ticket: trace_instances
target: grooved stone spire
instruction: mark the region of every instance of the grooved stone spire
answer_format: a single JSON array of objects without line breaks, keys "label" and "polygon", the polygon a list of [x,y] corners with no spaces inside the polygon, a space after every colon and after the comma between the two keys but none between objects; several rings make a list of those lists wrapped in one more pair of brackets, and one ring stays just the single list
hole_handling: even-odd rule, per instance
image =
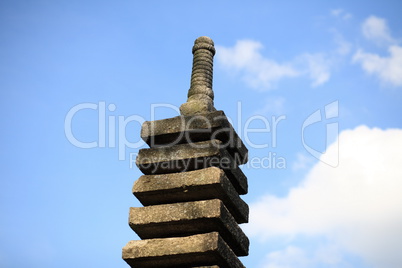
[{"label": "grooved stone spire", "polygon": [[230,123],[223,111],[216,111],[213,105],[212,77],[213,59],[215,52],[213,41],[207,37],[201,37],[196,40],[192,51],[194,55],[190,89],[188,93],[188,101],[180,107],[182,116],[160,120],[144,122],[141,129],[141,137],[150,147],[139,151],[136,161],[137,166],[143,174],[133,185],[132,191],[144,207],[130,207],[129,226],[142,239],[129,241],[122,251],[122,257],[131,268],[245,268],[239,257],[248,256],[249,240],[238,224],[248,223],[249,207],[240,196],[248,193],[248,179],[238,166],[248,162],[248,151]]},{"label": "grooved stone spire", "polygon": [[214,43],[210,37],[203,36],[196,39],[192,48],[193,58],[193,64],[190,88],[188,92],[188,101],[180,106],[180,111],[182,115],[193,115],[206,113],[215,111],[213,100],[214,98],[214,94],[212,89],[213,73],[213,57],[215,53]]}]

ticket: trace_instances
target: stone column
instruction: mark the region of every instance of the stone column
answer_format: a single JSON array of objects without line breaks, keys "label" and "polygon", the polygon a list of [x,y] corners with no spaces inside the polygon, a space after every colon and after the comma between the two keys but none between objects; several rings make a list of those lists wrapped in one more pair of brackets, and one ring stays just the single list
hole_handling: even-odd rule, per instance
[{"label": "stone column", "polygon": [[180,106],[180,111],[182,115],[192,115],[205,113],[215,111],[213,100],[214,96],[212,88],[213,74],[213,57],[215,54],[214,42],[209,37],[203,36],[196,39],[192,50],[193,56],[193,64],[190,88],[188,92],[188,101]]},{"label": "stone column", "polygon": [[131,240],[123,249],[123,258],[131,267],[142,268],[172,267],[237,268],[244,267],[238,257],[248,255],[249,240],[238,225],[248,222],[248,206],[240,196],[248,193],[247,178],[238,166],[247,162],[247,149],[234,130],[223,111],[216,111],[213,105],[212,78],[212,59],[215,52],[212,39],[200,36],[195,42],[193,49],[194,58],[191,85],[188,95],[188,101],[181,106],[181,116],[157,121],[147,121],[142,125],[141,137],[151,148],[140,150],[136,162],[143,175],[134,183],[133,193],[144,206],[130,208],[129,225],[142,240]]}]

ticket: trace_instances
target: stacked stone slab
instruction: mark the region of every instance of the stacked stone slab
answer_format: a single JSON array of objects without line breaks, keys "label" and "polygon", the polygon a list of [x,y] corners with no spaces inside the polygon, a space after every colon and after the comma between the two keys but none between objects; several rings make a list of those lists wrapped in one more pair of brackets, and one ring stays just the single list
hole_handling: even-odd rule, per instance
[{"label": "stacked stone slab", "polygon": [[238,224],[248,223],[248,206],[239,196],[247,193],[247,178],[238,166],[247,162],[247,149],[234,130],[224,112],[216,110],[213,105],[212,76],[213,57],[215,53],[213,41],[207,37],[201,37],[196,40],[192,51],[194,55],[191,83],[187,102],[180,107],[181,116],[157,121],[145,122],[142,127],[141,136],[150,148],[140,150],[136,162],[143,175],[134,183],[133,193],[144,207],[130,207],[129,225],[142,240],[131,240],[123,249],[123,258],[131,267],[140,268],[170,267],[227,268],[244,267],[238,257],[248,255],[249,241]]}]

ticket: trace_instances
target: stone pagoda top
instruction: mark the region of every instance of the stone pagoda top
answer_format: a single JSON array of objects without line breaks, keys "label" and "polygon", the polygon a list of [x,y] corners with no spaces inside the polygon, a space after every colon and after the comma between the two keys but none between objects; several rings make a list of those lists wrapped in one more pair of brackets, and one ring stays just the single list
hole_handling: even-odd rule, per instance
[{"label": "stone pagoda top", "polygon": [[188,98],[187,102],[181,105],[180,110],[181,114],[186,116],[191,115],[202,114],[215,111],[213,99],[214,99],[214,94],[212,89],[213,71],[213,57],[215,54],[214,42],[210,37],[202,36],[195,40],[192,50],[193,56],[193,63],[190,88],[188,92]]}]

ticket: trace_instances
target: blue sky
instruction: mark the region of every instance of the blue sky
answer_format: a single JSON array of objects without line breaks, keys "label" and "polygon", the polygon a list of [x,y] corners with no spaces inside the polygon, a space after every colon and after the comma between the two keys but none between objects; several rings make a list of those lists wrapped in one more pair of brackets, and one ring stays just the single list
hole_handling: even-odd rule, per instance
[{"label": "blue sky", "polygon": [[[400,149],[402,145],[402,26],[400,1],[225,1],[216,2],[158,1],[1,1],[0,6],[0,79],[1,142],[0,195],[0,266],[9,268],[34,267],[128,267],[121,259],[121,248],[130,240],[138,238],[127,224],[129,206],[141,206],[131,194],[132,183],[141,175],[130,159],[143,146],[139,138],[141,120],[162,119],[178,115],[176,108],[185,102],[190,82],[193,41],[204,34],[214,39],[217,51],[214,68],[215,107],[225,112],[248,147],[254,162],[242,167],[249,180],[249,194],[243,197],[251,207],[250,223],[243,227],[251,239],[250,256],[241,259],[247,267],[266,268],[302,267],[402,267],[402,260],[398,250],[402,245],[402,177]],[[76,140],[86,143],[95,142],[94,148],[80,148],[74,145],[65,124],[70,110],[85,107],[76,113],[68,126]],[[126,147],[124,142],[141,145],[134,148]],[[105,130],[99,131],[99,122],[105,122]],[[322,116],[317,122],[311,119],[313,114]],[[244,129],[260,129],[250,133]]]}]

